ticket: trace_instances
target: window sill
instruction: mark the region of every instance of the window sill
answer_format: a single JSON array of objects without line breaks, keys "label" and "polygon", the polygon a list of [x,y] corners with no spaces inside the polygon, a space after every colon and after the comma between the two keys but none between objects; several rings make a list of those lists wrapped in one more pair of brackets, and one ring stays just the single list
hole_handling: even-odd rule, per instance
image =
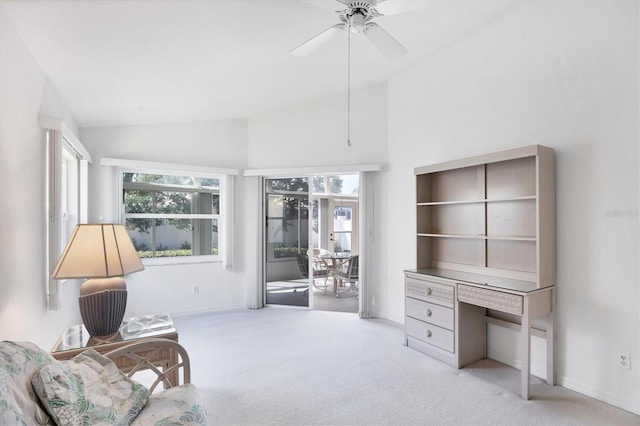
[{"label": "window sill", "polygon": [[145,267],[167,266],[176,265],[194,264],[211,263],[222,263],[222,256],[193,256],[189,257],[174,257],[156,258],[152,258],[140,259]]}]

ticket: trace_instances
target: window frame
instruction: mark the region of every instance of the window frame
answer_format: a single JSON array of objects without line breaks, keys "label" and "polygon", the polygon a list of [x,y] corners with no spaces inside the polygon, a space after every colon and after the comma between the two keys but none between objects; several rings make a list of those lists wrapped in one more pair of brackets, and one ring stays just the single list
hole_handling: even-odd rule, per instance
[{"label": "window frame", "polygon": [[56,310],[61,309],[60,286],[68,280],[55,280],[50,277],[50,271],[57,262],[76,224],[87,223],[88,201],[89,166],[92,162],[91,156],[69,126],[60,118],[42,115],[39,119],[39,127],[44,129],[45,161],[45,212],[46,216],[45,227],[45,245],[44,249],[47,309]]},{"label": "window frame", "polygon": [[[200,174],[173,172],[161,172],[139,169],[119,168],[118,173],[120,186],[119,197],[119,204],[118,209],[120,213],[119,219],[121,223],[126,225],[126,220],[130,218],[159,219],[205,219],[214,221],[217,220],[218,229],[222,229],[226,220],[221,213],[223,209],[222,202],[223,193],[224,175],[210,175],[204,176]],[[180,214],[173,213],[169,214],[159,213],[126,213],[124,201],[124,184],[123,177],[125,173],[154,174],[165,176],[187,176],[195,178],[208,178],[219,179],[219,189],[218,194],[220,198],[220,208],[217,214],[180,213]],[[218,254],[214,255],[198,255],[167,257],[140,258],[144,266],[158,265],[222,262],[222,256],[219,235],[218,240]]]},{"label": "window frame", "polygon": [[[201,213],[130,213],[126,212],[123,203],[122,214],[122,222],[126,224],[128,219],[173,220],[191,220],[191,249],[192,253],[190,256],[213,256],[213,260],[220,258],[219,231],[221,223],[220,216],[220,204],[215,213]],[[155,198],[160,193],[172,193],[176,194],[185,193],[189,193],[193,196],[190,200],[190,210],[199,197],[193,197],[194,194],[206,194],[217,195],[219,202],[222,182],[222,177],[215,177],[218,183],[217,190],[210,187],[198,187],[194,185],[165,184],[136,182],[125,182],[123,177],[123,201],[125,198],[124,194],[127,190],[148,192],[153,193]],[[216,246],[218,253],[207,255],[194,253],[197,249],[197,244],[193,244],[199,231],[195,231],[202,226],[194,221],[203,220],[211,222],[203,229],[213,232],[213,223],[216,223]],[[156,229],[155,222],[151,224],[151,250],[153,259],[162,257],[164,256],[154,256],[157,250],[154,243],[156,236]],[[194,183],[204,178],[193,175],[186,176],[180,175],[180,177],[187,177],[192,179]],[[163,174],[161,175],[155,174],[153,175],[166,177],[171,175]],[[130,172],[122,170],[122,176]],[[146,173],[134,173],[132,174],[149,175]],[[183,258],[187,258],[188,256],[177,256]],[[204,249],[210,252],[211,248]]]},{"label": "window frame", "polygon": [[[218,255],[197,255],[173,257],[167,257],[145,258],[141,259],[144,266],[157,266],[187,264],[216,263],[221,263],[224,269],[231,268],[233,259],[233,231],[232,226],[234,191],[234,176],[238,175],[240,171],[233,169],[213,168],[180,164],[160,163],[110,158],[101,158],[101,165],[113,167],[114,173],[115,200],[116,216],[121,224],[125,224],[123,173],[135,173],[154,174],[172,176],[195,176],[193,177],[219,179],[219,186],[220,206],[217,214],[218,226]],[[200,214],[193,214],[188,218],[193,219],[202,218]],[[185,216],[185,214],[167,215],[160,214],[164,219],[168,216]],[[147,216],[155,216],[159,214],[150,214]],[[206,214],[207,218],[214,215]]]}]

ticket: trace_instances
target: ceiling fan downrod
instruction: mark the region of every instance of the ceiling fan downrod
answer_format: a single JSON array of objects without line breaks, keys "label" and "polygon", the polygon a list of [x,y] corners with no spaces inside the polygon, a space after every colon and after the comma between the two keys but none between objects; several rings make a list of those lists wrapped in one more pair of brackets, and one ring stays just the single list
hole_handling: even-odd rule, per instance
[{"label": "ceiling fan downrod", "polygon": [[347,66],[347,147],[351,147],[350,134],[350,104],[351,86],[350,82],[351,54],[351,32],[349,28],[348,35],[348,47],[347,51],[348,55]]}]

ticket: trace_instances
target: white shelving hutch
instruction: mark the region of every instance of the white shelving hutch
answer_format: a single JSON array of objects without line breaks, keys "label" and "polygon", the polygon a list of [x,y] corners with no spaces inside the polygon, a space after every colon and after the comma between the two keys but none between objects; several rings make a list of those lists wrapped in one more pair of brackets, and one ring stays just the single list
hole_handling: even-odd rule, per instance
[{"label": "white shelving hutch", "polygon": [[522,331],[522,398],[529,398],[530,339],[531,333],[547,338],[547,382],[553,385],[553,316],[555,273],[555,169],[553,148],[535,145],[506,151],[416,168],[417,265],[415,269],[405,271],[405,316],[406,344],[459,368],[486,356],[486,324],[491,323]]}]

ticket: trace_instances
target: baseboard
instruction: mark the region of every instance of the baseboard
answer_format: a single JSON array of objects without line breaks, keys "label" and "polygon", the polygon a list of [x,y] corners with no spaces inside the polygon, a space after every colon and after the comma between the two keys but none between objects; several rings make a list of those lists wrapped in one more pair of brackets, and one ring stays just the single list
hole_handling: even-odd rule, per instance
[{"label": "baseboard", "polygon": [[209,308],[181,311],[171,312],[172,317],[180,317],[192,315],[225,312],[227,311],[236,310],[248,309],[246,305],[242,304],[236,304],[232,305],[225,305]]},{"label": "baseboard", "polygon": [[[555,384],[574,391],[635,414],[640,415],[640,406],[637,401],[627,400],[621,399],[605,392],[583,385],[576,381],[556,374],[555,379]],[[488,357],[516,369],[520,369],[521,361],[501,352],[489,351]],[[531,365],[531,374],[546,381],[546,366],[536,365]]]},{"label": "baseboard", "polygon": [[556,376],[556,381],[558,385],[585,395],[630,412],[635,414],[640,415],[640,405],[638,405],[638,401],[625,400],[594,388],[582,385],[576,381],[563,376]]}]

